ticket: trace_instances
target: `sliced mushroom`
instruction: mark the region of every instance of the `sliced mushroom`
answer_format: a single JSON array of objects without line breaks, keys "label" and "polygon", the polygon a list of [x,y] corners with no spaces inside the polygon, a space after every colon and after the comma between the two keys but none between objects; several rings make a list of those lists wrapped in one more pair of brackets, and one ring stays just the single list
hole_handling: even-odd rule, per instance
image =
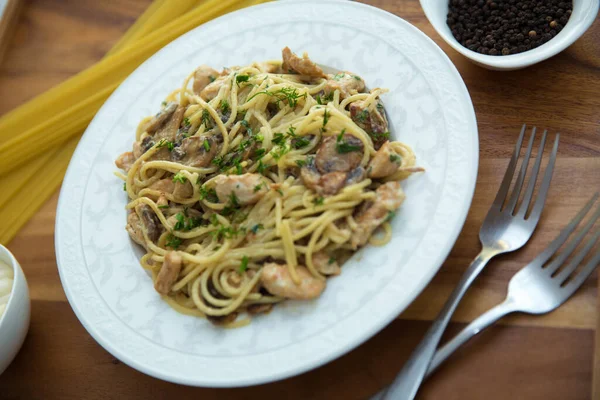
[{"label": "sliced mushroom", "polygon": [[185,109],[184,107],[178,106],[175,111],[170,118],[165,121],[157,130],[155,134],[155,140],[159,140],[164,139],[171,142],[175,141],[176,135],[183,120]]},{"label": "sliced mushroom", "polygon": [[219,74],[216,70],[206,65],[202,65],[197,68],[194,74],[193,92],[199,96],[204,88],[214,81],[215,81]]},{"label": "sliced mushroom", "polygon": [[274,263],[268,263],[263,266],[261,277],[261,283],[266,290],[273,295],[292,299],[307,300],[319,297],[324,290],[326,285],[325,281],[313,277],[306,267],[302,266],[297,266],[296,271],[301,281],[297,286],[292,279],[287,266]]},{"label": "sliced mushroom", "polygon": [[148,187],[151,189],[156,190],[163,193],[168,193],[179,199],[186,199],[190,198],[193,194],[193,187],[189,181],[181,182],[173,182],[173,180],[169,178],[165,178],[155,182]]},{"label": "sliced mushroom", "polygon": [[139,143],[138,141],[134,142],[133,149],[133,153],[136,159],[140,157],[147,151],[155,145],[155,142],[151,136],[145,136]]},{"label": "sliced mushroom", "polygon": [[237,201],[240,205],[254,204],[260,200],[268,190],[267,186],[264,182],[261,174],[246,173],[242,175],[220,175],[215,178],[216,192],[217,196],[221,202],[227,202],[232,198],[232,194],[234,194]]},{"label": "sliced mushroom", "polygon": [[399,208],[405,198],[399,182],[393,181],[384,184],[377,188],[375,200],[366,204],[356,217],[357,229],[353,231],[351,238],[351,243],[354,249],[367,243],[369,238],[375,230],[387,219],[391,212]]},{"label": "sliced mushroom", "polygon": [[145,131],[151,134],[155,133],[172,115],[178,108],[178,104],[174,102],[171,102],[155,116],[148,122],[144,128],[144,132]]},{"label": "sliced mushroom", "polygon": [[305,52],[302,58],[299,57],[290,50],[289,47],[285,47],[282,51],[282,57],[283,61],[282,66],[283,71],[289,73],[296,73],[303,75],[326,78],[327,76],[322,69],[309,59],[307,54]]},{"label": "sliced mushroom", "polygon": [[300,171],[300,175],[304,185],[321,195],[325,195],[327,196],[337,194],[340,190],[346,186],[360,182],[365,178],[365,169],[359,166],[348,172],[337,171],[321,174],[318,170],[315,165],[314,159],[309,158],[305,166],[302,167]]},{"label": "sliced mushroom", "polygon": [[154,243],[158,240],[162,232],[162,226],[159,219],[154,212],[151,207],[145,204],[141,204],[135,207],[137,213],[141,216],[141,221],[145,227],[148,238]]},{"label": "sliced mushroom", "polygon": [[184,139],[179,146],[175,148],[171,153],[171,160],[194,167],[205,167],[209,165],[218,151],[218,145],[215,139],[210,136],[193,136]]},{"label": "sliced mushroom", "polygon": [[315,163],[318,170],[323,174],[336,171],[347,172],[359,166],[362,159],[364,146],[361,140],[350,134],[344,134],[341,138],[338,136],[331,136],[324,138],[316,154]]},{"label": "sliced mushroom", "polygon": [[176,251],[168,251],[165,255],[164,260],[154,285],[156,291],[162,295],[166,295],[170,292],[171,288],[177,279],[181,270],[183,263],[183,257]]},{"label": "sliced mushroom", "polygon": [[371,160],[367,168],[369,178],[381,178],[389,176],[396,172],[400,166],[401,158],[392,149],[389,141],[386,141],[379,149]]},{"label": "sliced mushroom", "polygon": [[382,103],[378,101],[373,110],[367,108],[364,101],[356,101],[351,103],[349,107],[352,120],[368,134],[373,141],[375,149],[379,149],[389,138],[388,123]]}]

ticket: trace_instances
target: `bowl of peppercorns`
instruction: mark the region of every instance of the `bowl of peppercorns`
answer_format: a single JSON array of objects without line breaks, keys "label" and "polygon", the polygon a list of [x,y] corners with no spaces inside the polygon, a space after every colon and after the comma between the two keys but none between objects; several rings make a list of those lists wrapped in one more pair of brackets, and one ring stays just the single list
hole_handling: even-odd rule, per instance
[{"label": "bowl of peppercorns", "polygon": [[429,21],[444,40],[457,51],[479,65],[489,69],[500,70],[513,70],[527,67],[556,55],[576,41],[592,24],[598,13],[600,0],[421,0],[421,5]]}]

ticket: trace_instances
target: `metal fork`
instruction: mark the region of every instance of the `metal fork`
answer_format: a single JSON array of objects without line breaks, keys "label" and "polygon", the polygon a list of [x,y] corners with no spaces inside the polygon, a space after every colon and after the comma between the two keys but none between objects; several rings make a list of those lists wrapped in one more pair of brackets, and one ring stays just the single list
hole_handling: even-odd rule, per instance
[{"label": "metal fork", "polygon": [[503,253],[514,251],[522,247],[529,239],[537,226],[546,198],[552,177],[560,135],[557,134],[545,172],[535,200],[528,215],[528,209],[531,204],[548,131],[544,131],[528,185],[521,204],[517,210],[518,201],[525,179],[535,137],[536,127],[533,128],[524,158],[512,192],[509,198],[509,191],[516,168],[526,128],[524,124],[499,190],[480,230],[481,251],[468,268],[423,339],[413,352],[401,371],[385,393],[383,398],[390,400],[408,400],[414,398],[424,378],[436,349],[455,309],[467,290],[491,258]]},{"label": "metal fork", "polygon": [[[585,225],[569,242],[563,250],[557,254],[558,249],[562,246],[573,233],[592,207],[599,196],[597,192],[577,215],[543,252],[536,257],[533,261],[514,275],[509,284],[507,297],[504,302],[486,312],[471,323],[451,340],[437,351],[429,367],[427,376],[435,370],[453,353],[461,346],[480,332],[510,313],[519,312],[534,314],[540,314],[547,313],[557,308],[575,293],[600,263],[600,250],[599,248],[577,274],[573,274],[593,247],[600,237],[600,227],[598,227],[587,242],[568,263],[566,261],[600,217],[600,205]],[[553,261],[547,262],[554,257]]]}]

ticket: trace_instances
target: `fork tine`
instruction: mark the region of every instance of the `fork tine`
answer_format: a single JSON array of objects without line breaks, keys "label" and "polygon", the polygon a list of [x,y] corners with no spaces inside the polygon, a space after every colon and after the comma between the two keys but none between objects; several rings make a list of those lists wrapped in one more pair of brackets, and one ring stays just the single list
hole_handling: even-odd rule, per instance
[{"label": "fork tine", "polygon": [[523,139],[526,128],[526,124],[523,125],[512,156],[506,171],[502,182],[499,190],[493,203],[492,207],[502,208],[502,206],[507,196],[508,191],[510,187],[515,170],[516,166],[518,160]]},{"label": "fork tine", "polygon": [[519,210],[518,215],[524,218],[529,208],[530,203],[535,187],[535,185],[539,171],[545,146],[547,135],[547,130],[544,130],[534,166],[524,198]]},{"label": "fork tine", "polygon": [[[536,127],[533,127],[526,152],[523,159],[520,171],[511,196],[506,208],[511,214],[513,213],[517,204],[520,193],[525,179],[531,154],[536,132]],[[538,159],[541,159],[541,154],[538,154]]]},{"label": "fork tine", "polygon": [[580,264],[585,257],[590,251],[600,236],[600,229],[597,229],[595,233],[591,238],[572,260],[571,260],[569,264],[554,277],[561,286],[566,280],[575,270]]},{"label": "fork tine", "polygon": [[[548,260],[568,238],[580,223],[592,207],[595,202],[599,197],[599,193],[595,193],[588,202],[571,221],[547,247],[532,261],[541,267],[548,261]],[[551,268],[551,265],[547,266]]]},{"label": "fork tine", "polygon": [[557,132],[554,144],[546,170],[536,199],[532,209],[531,213],[527,219],[528,222],[535,224],[538,222],[541,215],[542,210],[544,206],[548,191],[552,177],[558,148],[559,140],[559,135]]},{"label": "fork tine", "polygon": [[576,291],[585,281],[597,267],[600,262],[600,251],[597,251],[595,254],[577,275],[568,283],[563,287],[568,290],[567,298]]},{"label": "fork tine", "polygon": [[560,254],[546,269],[549,274],[554,274],[556,271],[568,257],[572,254],[575,249],[583,239],[584,236],[589,232],[600,215],[600,206],[597,209],[589,220],[581,230],[574,238],[570,240],[566,247]]}]

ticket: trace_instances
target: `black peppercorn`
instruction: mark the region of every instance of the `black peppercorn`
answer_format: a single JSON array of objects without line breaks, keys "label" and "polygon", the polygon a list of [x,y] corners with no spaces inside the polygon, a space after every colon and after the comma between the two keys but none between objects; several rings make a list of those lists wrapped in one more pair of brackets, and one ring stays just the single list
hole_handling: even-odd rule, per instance
[{"label": "black peppercorn", "polygon": [[535,48],[552,39],[561,31],[572,13],[572,0],[565,1],[553,0],[449,0],[449,8],[447,16],[447,23],[454,37],[464,46],[481,54],[498,55],[504,55],[515,54]]}]

